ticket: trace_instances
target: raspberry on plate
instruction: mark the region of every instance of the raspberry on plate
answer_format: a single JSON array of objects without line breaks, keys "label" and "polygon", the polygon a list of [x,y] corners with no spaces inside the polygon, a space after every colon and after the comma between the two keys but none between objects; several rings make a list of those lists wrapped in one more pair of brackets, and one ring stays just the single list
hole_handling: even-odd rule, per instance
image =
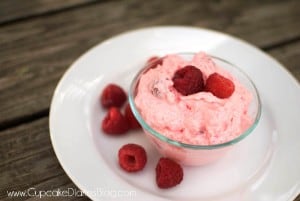
[{"label": "raspberry on plate", "polygon": [[102,129],[106,134],[115,135],[122,134],[126,133],[129,129],[129,124],[127,120],[122,114],[119,109],[115,107],[111,107],[104,118],[102,122]]},{"label": "raspberry on plate", "polygon": [[219,98],[223,99],[227,98],[231,96],[235,89],[234,83],[232,81],[217,73],[213,73],[207,78],[205,87],[205,91],[211,92],[214,95]]},{"label": "raspberry on plate", "polygon": [[108,84],[104,89],[101,95],[101,103],[104,108],[115,107],[120,107],[124,104],[127,99],[127,96],[124,90],[119,86],[111,83],[112,84]]},{"label": "raspberry on plate", "polygon": [[160,159],[156,167],[156,182],[159,188],[169,188],[175,186],[181,182],[183,178],[183,170],[181,166],[179,164],[172,160],[168,158],[160,158]]},{"label": "raspberry on plate", "polygon": [[201,70],[197,68],[194,66],[188,65],[176,71],[173,78],[172,79],[174,84],[173,85],[176,90],[180,93],[185,96],[200,92],[201,91],[204,89],[204,85],[203,76]]},{"label": "raspberry on plate", "polygon": [[145,149],[141,146],[136,144],[126,144],[120,148],[118,154],[119,164],[121,168],[128,172],[134,172],[142,170],[144,168],[147,161],[147,157]]},{"label": "raspberry on plate", "polygon": [[125,108],[125,116],[129,124],[131,129],[136,129],[141,128],[140,124],[139,123],[136,119],[132,112],[132,111],[129,104],[127,104]]}]

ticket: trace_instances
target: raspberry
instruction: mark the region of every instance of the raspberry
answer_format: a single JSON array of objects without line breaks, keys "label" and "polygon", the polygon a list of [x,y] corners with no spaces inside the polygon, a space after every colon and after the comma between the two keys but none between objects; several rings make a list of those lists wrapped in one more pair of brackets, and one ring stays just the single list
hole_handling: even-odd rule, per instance
[{"label": "raspberry", "polygon": [[112,84],[108,84],[104,89],[101,95],[101,103],[104,108],[107,108],[115,106],[116,107],[120,107],[123,105],[127,98],[127,96],[124,90],[119,86],[111,83]]},{"label": "raspberry", "polygon": [[227,98],[231,96],[235,89],[234,83],[230,80],[217,73],[213,73],[207,78],[205,87],[205,91],[211,92],[211,93],[217,97],[222,99]]},{"label": "raspberry", "polygon": [[202,91],[204,87],[204,83],[202,74],[201,70],[193,66],[189,65],[188,65],[176,71],[172,80],[173,80],[173,87],[180,93],[185,96],[200,92],[201,91]]},{"label": "raspberry", "polygon": [[156,56],[153,56],[151,57],[147,60],[146,65],[151,64],[153,64],[151,68],[154,68],[158,65],[162,65],[163,61],[164,60],[160,57]]},{"label": "raspberry", "polygon": [[[146,67],[147,65],[148,67],[146,71],[144,72],[146,72],[152,68],[156,68],[158,65],[162,65],[163,61],[163,58],[157,56],[153,56],[149,58],[146,63]],[[149,64],[151,66],[148,66]]]},{"label": "raspberry", "polygon": [[141,128],[140,124],[139,123],[136,119],[132,112],[132,111],[129,104],[127,104],[125,110],[125,116],[129,124],[131,129],[136,129]]},{"label": "raspberry", "polygon": [[124,169],[125,171],[130,172],[135,172],[143,169],[144,168],[147,161],[147,157],[145,149],[141,146],[136,144],[126,144],[120,148],[118,153],[119,163],[120,167]]},{"label": "raspberry", "polygon": [[149,58],[146,63],[148,64],[160,59],[161,58],[157,56],[153,56]]},{"label": "raspberry", "polygon": [[179,164],[168,158],[160,158],[160,159],[156,167],[156,182],[159,188],[169,188],[174,186],[178,184],[182,181],[183,177],[183,170],[181,166]]},{"label": "raspberry", "polygon": [[115,135],[122,134],[126,133],[129,129],[129,124],[127,120],[121,113],[119,109],[115,107],[111,107],[104,118],[102,122],[102,130],[107,134]]}]

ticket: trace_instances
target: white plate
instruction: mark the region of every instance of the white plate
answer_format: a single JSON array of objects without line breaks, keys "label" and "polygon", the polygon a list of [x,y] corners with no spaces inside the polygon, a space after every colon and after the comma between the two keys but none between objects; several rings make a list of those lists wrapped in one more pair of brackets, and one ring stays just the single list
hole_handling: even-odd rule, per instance
[{"label": "white plate", "polygon": [[[93,200],[185,200],[256,201],[282,201],[293,200],[300,191],[300,124],[299,120],[300,108],[300,92],[298,82],[276,61],[258,49],[240,40],[224,34],[203,29],[187,27],[155,27],[128,32],[112,38],[98,45],[79,58],[69,69],[58,84],[52,101],[50,115],[50,126],[51,138],[55,152],[62,166],[73,182]],[[258,88],[262,102],[262,117],[258,126],[253,133],[237,146],[221,160],[211,165],[202,167],[184,167],[184,179],[181,184],[171,189],[163,190],[157,187],[155,181],[155,165],[160,156],[148,142],[140,130],[121,137],[110,137],[102,133],[100,127],[104,112],[99,103],[99,96],[104,86],[111,81],[121,85],[127,90],[134,75],[149,57],[153,55],[163,55],[167,53],[186,52],[197,52],[201,50],[225,59],[241,67],[252,79]],[[148,154],[148,163],[142,172],[131,174],[126,173],[119,168],[117,160],[117,154],[119,147],[128,142],[143,144]]]}]

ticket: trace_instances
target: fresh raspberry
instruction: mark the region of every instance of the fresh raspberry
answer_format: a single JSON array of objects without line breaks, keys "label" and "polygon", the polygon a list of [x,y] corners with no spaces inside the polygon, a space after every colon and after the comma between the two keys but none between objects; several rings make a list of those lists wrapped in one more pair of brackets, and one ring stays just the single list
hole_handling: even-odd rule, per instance
[{"label": "fresh raspberry", "polygon": [[[146,72],[151,69],[156,68],[158,65],[162,65],[163,61],[163,58],[157,56],[153,56],[149,58],[146,63],[146,67],[147,65],[148,67],[147,71],[144,72]],[[151,66],[148,66],[149,65]]]},{"label": "fresh raspberry", "polygon": [[173,87],[180,93],[185,96],[200,92],[201,91],[204,89],[204,83],[202,74],[201,70],[193,66],[189,65],[188,65],[176,71],[172,80],[173,80]]},{"label": "fresh raspberry", "polygon": [[234,83],[230,80],[217,73],[213,73],[207,78],[205,87],[205,91],[211,92],[211,93],[217,97],[222,99],[227,98],[231,96],[235,89]]},{"label": "fresh raspberry", "polygon": [[157,56],[153,56],[149,58],[146,63],[148,64],[153,62],[161,58]]},{"label": "fresh raspberry", "polygon": [[147,157],[145,149],[141,146],[136,144],[126,144],[120,148],[118,153],[119,163],[120,167],[124,169],[125,171],[130,172],[135,172],[143,169],[144,168],[147,161]]},{"label": "fresh raspberry", "polygon": [[174,186],[178,184],[182,181],[183,177],[183,170],[181,166],[179,164],[168,158],[160,158],[160,159],[156,167],[156,182],[159,188],[169,188]]},{"label": "fresh raspberry", "polygon": [[125,108],[125,116],[129,124],[131,129],[136,129],[141,128],[140,124],[139,123],[136,119],[132,112],[132,111],[129,104],[127,103],[126,107]]},{"label": "fresh raspberry", "polygon": [[127,96],[124,90],[119,86],[111,83],[112,84],[108,84],[104,89],[101,95],[101,103],[104,108],[115,107],[121,107],[125,102],[127,98]]},{"label": "fresh raspberry", "polygon": [[146,65],[150,64],[151,62],[153,64],[152,68],[154,68],[158,65],[162,65],[163,61],[164,60],[160,57],[156,56],[153,56],[151,57],[147,60]]},{"label": "fresh raspberry", "polygon": [[129,124],[127,120],[122,114],[119,109],[115,107],[111,107],[104,118],[102,122],[102,130],[107,134],[115,135],[122,134],[126,133],[129,129]]}]

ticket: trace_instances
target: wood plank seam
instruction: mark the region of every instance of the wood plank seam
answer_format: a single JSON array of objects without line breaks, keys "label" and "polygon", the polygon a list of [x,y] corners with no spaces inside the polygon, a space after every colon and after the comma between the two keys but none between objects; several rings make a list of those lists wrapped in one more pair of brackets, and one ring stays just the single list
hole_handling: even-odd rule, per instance
[{"label": "wood plank seam", "polygon": [[[30,184],[29,188],[33,186],[36,186],[43,183],[43,182],[47,182],[46,181],[54,179],[54,178],[62,176],[66,174],[64,171],[60,173],[49,177],[47,177],[43,179],[38,182]],[[24,186],[23,188],[15,189],[8,189],[5,191],[14,191],[12,190],[19,191],[23,191],[27,189],[25,188],[24,190]],[[7,197],[7,195],[3,194],[1,195],[0,193],[0,197],[1,201],[2,199]]]},{"label": "wood plank seam", "polygon": [[0,132],[10,128],[18,126],[24,124],[32,122],[41,118],[45,117],[49,115],[49,107],[38,112],[30,114],[31,115],[25,116],[24,116],[4,122],[0,122]]},{"label": "wood plank seam", "polygon": [[8,20],[4,22],[0,22],[0,27],[22,22],[31,20],[35,18],[41,17],[48,16],[63,12],[79,9],[81,9],[84,7],[93,6],[91,5],[102,3],[110,0],[104,0],[100,1],[96,0],[94,1],[81,3],[72,6],[59,8],[44,12],[44,13],[31,14],[23,17],[18,17],[14,19]]},{"label": "wood plank seam", "polygon": [[12,160],[5,162],[0,164],[0,168],[2,168],[2,167],[7,165],[18,161],[27,159],[39,154],[40,153],[45,152],[46,150],[50,151],[54,151],[53,150],[52,144],[48,144],[50,145],[45,146],[40,150],[37,152],[35,152],[31,154],[27,155],[23,157],[21,156]]},{"label": "wood plank seam", "polygon": [[269,51],[274,49],[281,48],[283,46],[284,46],[295,43],[299,41],[300,41],[300,36],[296,36],[298,37],[291,38],[283,41],[281,41],[277,43],[272,44],[264,46],[265,47],[261,47],[261,49],[263,49],[265,51]]}]

